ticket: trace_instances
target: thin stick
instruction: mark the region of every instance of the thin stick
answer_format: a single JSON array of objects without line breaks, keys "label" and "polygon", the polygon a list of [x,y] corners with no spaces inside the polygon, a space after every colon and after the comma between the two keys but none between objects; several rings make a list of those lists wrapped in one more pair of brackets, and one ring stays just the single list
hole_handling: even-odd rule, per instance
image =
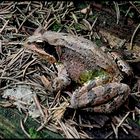
[{"label": "thin stick", "polygon": [[40,112],[44,119],[45,116],[43,111],[38,100],[36,95],[34,95],[33,98],[36,104],[36,105]]},{"label": "thin stick", "polygon": [[136,9],[139,14],[140,14],[140,12],[136,6],[130,1],[128,2]]},{"label": "thin stick", "polygon": [[8,20],[7,20],[3,27],[2,28],[1,30],[0,28],[0,35],[8,23],[10,21]]},{"label": "thin stick", "polygon": [[120,16],[120,12],[119,8],[118,3],[113,1],[113,4],[114,2],[116,12],[117,22],[116,24],[120,23],[119,22]]},{"label": "thin stick", "polygon": [[23,21],[20,25],[18,29],[18,32],[22,26],[29,17],[39,8],[37,8],[33,10],[30,14],[25,17]]},{"label": "thin stick", "polygon": [[127,113],[117,126],[118,127],[120,127],[127,117],[130,113],[131,112],[127,112]]},{"label": "thin stick", "polygon": [[24,128],[22,121],[23,120],[20,120],[20,124],[21,128],[25,134],[26,134],[28,138],[32,138],[30,136]]},{"label": "thin stick", "polygon": [[133,48],[132,44],[133,42],[134,37],[137,31],[140,26],[140,22],[134,31],[133,34],[131,38],[130,45],[130,50],[134,49]]},{"label": "thin stick", "polygon": [[37,57],[36,59],[34,59],[28,63],[28,64],[25,68],[23,72],[23,77],[25,77],[25,74],[27,69],[32,63],[36,61]]}]

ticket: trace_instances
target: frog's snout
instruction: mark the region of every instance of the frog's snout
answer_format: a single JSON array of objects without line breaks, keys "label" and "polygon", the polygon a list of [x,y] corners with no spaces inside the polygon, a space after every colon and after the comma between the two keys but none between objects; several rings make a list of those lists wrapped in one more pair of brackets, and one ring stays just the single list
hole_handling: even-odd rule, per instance
[{"label": "frog's snout", "polygon": [[68,78],[64,76],[60,76],[62,77],[58,77],[53,80],[52,87],[54,91],[56,91],[60,90],[64,88],[71,83],[71,80]]}]

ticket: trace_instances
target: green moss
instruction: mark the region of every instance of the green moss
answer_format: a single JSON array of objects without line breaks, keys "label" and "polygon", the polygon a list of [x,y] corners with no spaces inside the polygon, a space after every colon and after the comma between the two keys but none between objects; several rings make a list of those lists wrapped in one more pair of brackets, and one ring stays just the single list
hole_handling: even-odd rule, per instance
[{"label": "green moss", "polygon": [[80,24],[78,23],[74,23],[74,28],[77,30],[81,30]]},{"label": "green moss", "polygon": [[100,69],[101,70],[91,70],[85,71],[80,75],[79,82],[81,84],[88,82],[89,80],[93,80],[97,78],[98,76],[98,78],[102,78],[106,76],[107,76],[107,74],[104,70]]},{"label": "green moss", "polygon": [[98,47],[99,47],[103,44],[102,43],[100,39],[96,39],[95,42]]},{"label": "green moss", "polygon": [[86,30],[87,30],[87,26],[86,28],[85,25],[78,23],[74,23],[74,27],[77,31]]},{"label": "green moss", "polygon": [[54,23],[51,28],[52,28],[52,31],[56,31],[57,32],[61,27],[62,29],[62,24],[58,23]]},{"label": "green moss", "polygon": [[29,130],[29,134],[32,139],[39,138],[41,138],[39,133],[33,128],[30,128]]}]

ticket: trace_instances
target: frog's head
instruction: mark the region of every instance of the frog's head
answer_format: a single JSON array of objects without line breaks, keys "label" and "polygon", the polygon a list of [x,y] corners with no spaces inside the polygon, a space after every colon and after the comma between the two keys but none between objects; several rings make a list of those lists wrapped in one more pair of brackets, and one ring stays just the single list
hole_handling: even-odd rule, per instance
[{"label": "frog's head", "polygon": [[43,36],[42,36],[45,31],[42,27],[38,27],[35,31],[32,36],[28,37],[25,42],[25,44],[38,43],[39,43],[43,42],[44,38],[43,40]]},{"label": "frog's head", "polygon": [[51,63],[55,63],[57,58],[57,55],[53,53],[57,52],[55,50],[55,46],[50,45],[43,37],[44,32],[45,30],[41,28],[40,28],[36,29],[36,30],[33,35],[27,38],[24,44],[24,48],[25,46],[26,48],[27,49],[34,52],[35,54],[39,55],[41,59],[46,60],[47,60]]},{"label": "frog's head", "polygon": [[[40,28],[37,28],[33,35],[27,38],[27,39],[24,44],[25,47],[30,50],[34,52],[38,55],[43,59],[47,60],[51,63],[53,63],[59,60],[59,56],[60,56],[62,52],[61,51],[61,46],[62,48],[61,44],[63,40],[58,39],[60,38],[60,34],[56,32],[50,31],[45,31],[42,27],[38,27]],[[68,34],[63,33],[63,36],[65,36]]]}]

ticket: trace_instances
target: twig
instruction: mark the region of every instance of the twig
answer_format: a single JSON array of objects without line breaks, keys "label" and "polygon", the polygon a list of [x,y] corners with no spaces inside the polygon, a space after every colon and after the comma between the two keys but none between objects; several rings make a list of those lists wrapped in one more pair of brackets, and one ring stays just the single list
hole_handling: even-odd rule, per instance
[{"label": "twig", "polygon": [[117,130],[112,122],[111,125],[115,134],[115,138],[118,139],[118,128]]},{"label": "twig", "polygon": [[32,63],[36,61],[37,58],[34,59],[28,63],[23,72],[23,77],[25,77],[25,74],[28,68]]},{"label": "twig", "polygon": [[58,119],[57,121],[61,127],[65,134],[67,138],[73,138],[73,137],[68,131],[65,125],[61,120],[61,123]]},{"label": "twig", "polygon": [[113,133],[113,131],[111,132],[106,136],[105,135],[105,139],[109,138]]},{"label": "twig", "polygon": [[120,122],[117,126],[117,128],[119,128],[125,120],[130,113],[131,112],[127,112],[127,113]]},{"label": "twig", "polygon": [[130,45],[130,50],[134,49],[133,48],[132,44],[133,42],[134,37],[136,33],[140,26],[140,22],[134,31],[131,38]]},{"label": "twig", "polygon": [[40,125],[42,126],[38,126],[40,127],[36,130],[39,131],[44,128],[47,122],[46,118],[45,121]]},{"label": "twig", "polygon": [[[41,107],[36,95],[34,95],[33,98],[36,104],[36,105],[40,112],[43,118],[45,117],[44,113]],[[44,118],[44,120],[45,120],[45,119]]]},{"label": "twig", "polygon": [[126,17],[131,9],[133,7],[129,7],[129,8],[126,13],[125,16]]},{"label": "twig", "polygon": [[25,17],[23,21],[20,25],[18,29],[19,32],[20,29],[28,18],[39,8],[35,8],[30,14]]},{"label": "twig", "polygon": [[116,24],[120,23],[119,22],[120,16],[120,12],[119,7],[117,2],[113,1],[113,4],[114,2],[116,12],[117,20]]},{"label": "twig", "polygon": [[24,43],[22,42],[3,42],[2,40],[2,45],[24,45]]},{"label": "twig", "polygon": [[136,9],[139,14],[140,14],[140,12],[136,6],[130,1],[128,2]]},{"label": "twig", "polygon": [[9,67],[18,60],[18,59],[21,55],[23,53],[24,49],[21,49],[18,53],[17,52],[9,63],[8,66]]},{"label": "twig", "polygon": [[9,21],[8,19],[4,25],[3,26],[1,30],[0,28],[0,35],[4,29],[5,28]]},{"label": "twig", "polygon": [[0,79],[6,80],[10,80],[15,82],[19,82],[19,80],[14,79],[10,77],[0,77]]},{"label": "twig", "polygon": [[61,93],[59,90],[55,97],[52,103],[49,108],[50,109],[54,104],[60,95]]},{"label": "twig", "polygon": [[[131,112],[127,112],[127,113],[116,127],[116,129],[112,123],[112,127],[115,133],[116,138],[118,138],[118,130],[119,128],[128,116],[130,113]],[[122,128],[125,132],[127,131]]]},{"label": "twig", "polygon": [[26,134],[28,138],[32,138],[30,136],[24,128],[22,121],[23,120],[20,120],[20,124],[21,128],[25,134]]}]

